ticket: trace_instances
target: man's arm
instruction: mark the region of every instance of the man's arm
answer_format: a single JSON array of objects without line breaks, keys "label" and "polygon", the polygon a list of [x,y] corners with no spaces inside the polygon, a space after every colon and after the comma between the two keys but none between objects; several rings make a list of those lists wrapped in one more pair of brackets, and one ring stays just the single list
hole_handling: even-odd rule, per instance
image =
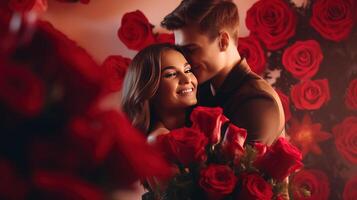
[{"label": "man's arm", "polygon": [[[248,100],[244,101],[244,103],[239,104],[239,107],[234,108],[234,113],[231,121],[235,124],[243,128],[246,128],[248,133],[247,138],[248,142],[252,142],[257,141],[261,142],[270,146],[280,136],[284,136],[280,127],[280,120],[284,120],[279,118],[279,108],[272,99],[261,97],[257,98],[252,98]],[[289,194],[287,188],[283,193],[285,200],[289,200]],[[288,176],[283,182],[288,186],[289,180]]]},{"label": "man's arm", "polygon": [[268,145],[271,145],[280,135],[281,130],[279,130],[280,119],[279,118],[279,108],[272,99],[261,97],[246,99],[243,103],[240,103],[237,107],[233,108],[233,114],[230,119],[232,122],[240,127],[247,129],[248,134],[247,138],[248,142],[258,141]]}]

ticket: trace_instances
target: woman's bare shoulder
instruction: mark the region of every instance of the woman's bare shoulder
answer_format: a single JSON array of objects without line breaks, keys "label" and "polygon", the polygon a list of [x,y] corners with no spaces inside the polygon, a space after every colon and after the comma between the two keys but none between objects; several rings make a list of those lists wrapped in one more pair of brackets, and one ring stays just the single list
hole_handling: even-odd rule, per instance
[{"label": "woman's bare shoulder", "polygon": [[159,127],[157,128],[151,132],[149,134],[147,138],[148,143],[154,143],[156,139],[159,135],[168,134],[170,132],[167,128],[163,127]]}]

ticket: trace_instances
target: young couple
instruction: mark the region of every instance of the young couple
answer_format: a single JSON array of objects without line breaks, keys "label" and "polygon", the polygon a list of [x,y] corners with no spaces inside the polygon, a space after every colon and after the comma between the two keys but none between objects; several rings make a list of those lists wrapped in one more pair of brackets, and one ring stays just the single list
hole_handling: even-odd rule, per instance
[{"label": "young couple", "polygon": [[260,141],[270,146],[278,137],[284,133],[284,114],[280,99],[272,87],[258,75],[251,71],[245,59],[240,56],[237,48],[239,16],[236,5],[231,0],[183,0],[175,10],[166,16],[161,23],[163,27],[174,32],[176,42],[179,46],[164,44],[158,44],[147,47],[138,53],[134,58],[128,69],[124,82],[122,97],[122,109],[132,121],[133,125],[149,135],[149,140],[154,138],[158,135],[167,133],[171,130],[185,126],[188,119],[187,114],[192,106],[198,104],[204,106],[221,106],[225,115],[236,125],[247,130],[248,134],[247,142]]}]

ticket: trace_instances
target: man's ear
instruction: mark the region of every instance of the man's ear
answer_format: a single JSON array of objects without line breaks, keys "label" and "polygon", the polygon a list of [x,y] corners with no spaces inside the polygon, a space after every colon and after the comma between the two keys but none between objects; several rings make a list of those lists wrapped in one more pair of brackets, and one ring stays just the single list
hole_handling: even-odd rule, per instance
[{"label": "man's ear", "polygon": [[228,47],[229,43],[230,38],[231,39],[228,32],[226,31],[221,31],[219,34],[219,47],[221,51],[225,51]]}]

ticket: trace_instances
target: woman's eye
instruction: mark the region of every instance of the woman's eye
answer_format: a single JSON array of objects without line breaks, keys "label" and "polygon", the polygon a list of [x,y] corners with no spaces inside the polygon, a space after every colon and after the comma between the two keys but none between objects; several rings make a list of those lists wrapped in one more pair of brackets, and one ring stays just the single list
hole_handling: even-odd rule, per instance
[{"label": "woman's eye", "polygon": [[190,68],[189,68],[185,70],[185,73],[192,73],[192,69]]},{"label": "woman's eye", "polygon": [[176,76],[176,72],[171,72],[173,73],[167,73],[163,75],[165,76],[163,77],[168,78]]}]

